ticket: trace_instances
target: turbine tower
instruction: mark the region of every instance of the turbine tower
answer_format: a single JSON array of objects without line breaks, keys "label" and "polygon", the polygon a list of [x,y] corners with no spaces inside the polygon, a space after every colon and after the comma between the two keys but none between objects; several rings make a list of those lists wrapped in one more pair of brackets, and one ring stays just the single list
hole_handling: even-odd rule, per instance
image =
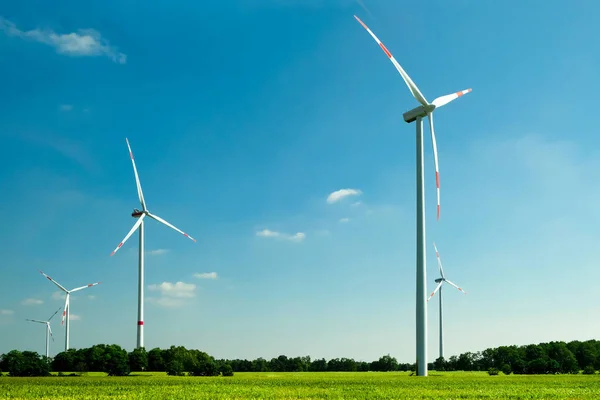
[{"label": "turbine tower", "polygon": [[424,181],[423,119],[428,116],[433,148],[437,194],[437,219],[440,219],[440,186],[437,149],[433,120],[433,111],[442,106],[471,91],[468,89],[436,98],[432,103],[428,102],[408,75],[384,45],[370,29],[355,15],[356,20],[364,27],[381,48],[399,72],[413,96],[421,105],[403,114],[405,122],[410,123],[416,121],[416,148],[417,152],[416,159],[417,208],[416,277],[416,353],[417,375],[422,376],[427,376],[427,337],[426,278],[425,261],[426,257],[425,242]]},{"label": "turbine tower", "polygon": [[442,291],[442,286],[444,282],[445,282],[455,287],[460,291],[466,294],[466,293],[463,289],[452,282],[446,279],[444,273],[441,261],[438,250],[434,242],[433,244],[436,254],[440,275],[441,277],[434,280],[438,284],[427,300],[428,301],[434,296],[437,291],[439,291],[439,353],[440,353],[439,357],[443,359],[443,314]]},{"label": "turbine tower", "polygon": [[54,341],[51,328],[50,325],[50,321],[58,312],[63,307],[60,307],[48,320],[44,321],[39,320],[27,319],[25,320],[27,321],[45,324],[46,326],[46,358],[49,358],[49,340],[51,336],[53,341]]},{"label": "turbine tower", "polygon": [[143,306],[144,294],[144,218],[147,216],[175,230],[195,242],[197,241],[187,234],[163,219],[150,213],[147,209],[142,190],[133,155],[128,139],[126,139],[132,164],[137,187],[138,197],[143,210],[133,209],[132,217],[137,218],[137,221],[129,232],[121,242],[113,251],[111,257],[117,252],[133,233],[137,229],[139,229],[139,258],[138,293],[138,308],[137,331],[137,348],[144,348],[144,310]]},{"label": "turbine tower", "polygon": [[65,324],[65,320],[66,318],[65,333],[65,351],[69,350],[69,338],[70,332],[69,328],[70,314],[70,294],[77,291],[100,284],[101,282],[92,283],[84,286],[69,290],[66,289],[61,285],[43,272],[38,271],[43,275],[49,280],[55,284],[61,290],[66,293],[65,304],[63,310],[62,316],[61,325]]}]

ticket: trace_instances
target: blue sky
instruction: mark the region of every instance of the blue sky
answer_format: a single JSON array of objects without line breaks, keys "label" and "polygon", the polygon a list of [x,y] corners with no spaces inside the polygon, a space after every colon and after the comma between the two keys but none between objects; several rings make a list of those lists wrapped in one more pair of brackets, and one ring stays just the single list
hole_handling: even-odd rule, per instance
[{"label": "blue sky", "polygon": [[[437,243],[447,276],[469,293],[445,289],[445,355],[508,344],[598,338],[595,285],[600,276],[595,255],[600,217],[596,201],[600,194],[594,171],[600,167],[599,128],[594,107],[599,85],[600,56],[589,46],[600,33],[595,16],[600,10],[597,2],[521,2],[431,1],[418,9],[386,1],[289,1],[155,2],[143,8],[111,0],[89,3],[66,1],[58,5],[24,0],[0,5],[0,107],[0,181],[3,248],[0,266],[0,353],[15,348],[44,352],[44,328],[24,321],[49,317],[61,304],[54,286],[37,272],[39,268],[68,288],[103,281],[72,296],[71,347],[115,342],[131,350],[136,344],[137,234],[113,257],[108,256],[134,223],[130,211],[139,205],[125,138],[131,142],[148,208],[197,239],[196,244],[151,219],[146,224],[146,348],[180,345],[203,350],[217,357],[246,358],[306,355],[371,360],[388,353],[406,362],[415,360],[415,126],[404,123],[401,114],[417,105],[398,73],[366,31],[352,17],[356,13],[388,47],[428,99],[471,87],[474,91],[435,112],[440,165],[442,220],[435,221],[435,186],[430,135],[426,129],[427,289],[433,290],[438,272],[432,242]],[[429,360],[437,358],[438,306],[435,300],[428,305]],[[56,317],[51,355],[63,348],[64,330]],[[357,193],[329,203],[328,195],[344,188]]]}]

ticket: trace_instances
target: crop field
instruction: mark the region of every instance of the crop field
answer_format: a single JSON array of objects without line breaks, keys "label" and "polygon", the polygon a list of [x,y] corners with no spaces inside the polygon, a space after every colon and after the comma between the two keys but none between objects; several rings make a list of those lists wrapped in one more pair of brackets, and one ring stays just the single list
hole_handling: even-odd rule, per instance
[{"label": "crop field", "polygon": [[86,376],[73,377],[22,378],[0,377],[0,398],[5,399],[148,399],[154,400],[173,399],[420,399],[600,399],[600,375],[531,375],[489,376],[485,373],[455,372],[442,373],[430,372],[429,378],[420,378],[404,373],[351,373],[337,372],[321,373],[306,372],[302,373],[237,373],[232,377],[170,377],[160,373],[135,373],[127,377],[107,377],[102,374],[90,374]]}]

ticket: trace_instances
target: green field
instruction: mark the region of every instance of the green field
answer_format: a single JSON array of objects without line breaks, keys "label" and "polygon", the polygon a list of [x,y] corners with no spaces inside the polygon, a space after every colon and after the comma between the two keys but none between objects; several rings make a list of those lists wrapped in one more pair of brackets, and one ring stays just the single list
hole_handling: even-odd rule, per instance
[{"label": "green field", "polygon": [[407,373],[390,372],[386,373],[346,373],[342,372],[314,373],[237,373],[232,377],[171,377],[158,373],[141,373],[126,377],[107,377],[102,374],[74,377],[24,378],[0,377],[0,398],[7,399],[198,399],[428,399],[600,399],[600,375],[531,375],[489,376],[485,373],[457,372],[437,373],[433,370],[428,378],[411,376]]}]

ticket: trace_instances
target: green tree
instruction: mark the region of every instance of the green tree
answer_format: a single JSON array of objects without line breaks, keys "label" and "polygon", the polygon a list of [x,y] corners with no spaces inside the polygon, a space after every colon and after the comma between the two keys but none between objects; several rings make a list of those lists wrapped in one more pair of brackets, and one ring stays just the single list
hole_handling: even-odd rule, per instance
[{"label": "green tree", "polygon": [[143,346],[142,348],[136,348],[128,354],[129,367],[131,371],[144,371],[148,369],[148,354]]}]

